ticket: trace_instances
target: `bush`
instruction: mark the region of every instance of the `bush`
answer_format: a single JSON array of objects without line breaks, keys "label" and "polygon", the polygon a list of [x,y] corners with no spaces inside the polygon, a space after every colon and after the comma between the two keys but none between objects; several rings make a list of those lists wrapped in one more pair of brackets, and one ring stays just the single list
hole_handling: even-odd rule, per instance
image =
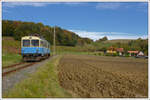
[{"label": "bush", "polygon": [[98,53],[99,56],[102,56],[102,53]]},{"label": "bush", "polygon": [[107,53],[106,56],[118,56],[118,54],[116,53]]},{"label": "bush", "polygon": [[129,54],[125,54],[125,57],[129,57]]},{"label": "bush", "polygon": [[117,55],[119,54],[116,53],[112,54],[112,56],[119,56]]}]

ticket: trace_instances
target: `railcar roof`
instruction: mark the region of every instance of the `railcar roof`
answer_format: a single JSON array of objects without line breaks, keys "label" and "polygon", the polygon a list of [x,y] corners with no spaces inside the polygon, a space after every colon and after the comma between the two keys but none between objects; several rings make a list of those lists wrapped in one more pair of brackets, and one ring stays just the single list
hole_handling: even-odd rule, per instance
[{"label": "railcar roof", "polygon": [[22,37],[22,39],[42,39],[40,37],[34,36],[26,36]]},{"label": "railcar roof", "polygon": [[23,39],[21,40],[26,39],[38,39],[43,40],[49,43],[48,41],[43,38],[41,38],[37,36],[25,36],[21,38]]}]

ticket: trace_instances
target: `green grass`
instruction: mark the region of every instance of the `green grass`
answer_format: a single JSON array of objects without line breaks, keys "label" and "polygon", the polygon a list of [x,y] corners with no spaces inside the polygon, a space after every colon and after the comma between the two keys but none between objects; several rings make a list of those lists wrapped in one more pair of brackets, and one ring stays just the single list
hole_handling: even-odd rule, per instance
[{"label": "green grass", "polygon": [[34,97],[38,98],[53,97],[72,97],[71,94],[70,94],[63,89],[59,84],[57,68],[58,63],[59,65],[59,61],[61,57],[62,56],[57,56],[57,57],[48,62],[43,66],[40,67],[35,73],[31,74],[29,78],[24,80],[19,83],[11,90],[6,94],[3,94],[3,97],[6,98],[27,98],[25,97],[36,98]]},{"label": "green grass", "polygon": [[[2,44],[5,48],[5,46],[9,46],[17,48],[17,47],[20,48],[21,44],[20,43],[22,42],[14,40],[13,37],[2,37]],[[13,43],[12,44],[12,42],[13,42]]]},{"label": "green grass", "polygon": [[82,55],[91,55],[100,56],[104,56],[104,53],[102,52],[80,52],[66,51],[60,51],[62,52],[58,51],[60,52],[56,52],[56,54],[61,55],[69,54]]},{"label": "green grass", "polygon": [[2,53],[16,53],[20,52],[21,45],[20,41],[17,41],[12,38],[14,37],[2,37]]},{"label": "green grass", "polygon": [[2,37],[2,67],[3,67],[17,63],[21,62],[22,57],[20,57],[22,56],[18,54],[20,51],[20,41],[17,41],[15,40],[11,37]]},{"label": "green grass", "polygon": [[108,40],[104,42],[107,43],[118,43],[116,42],[124,43],[128,43],[133,40],[135,39],[115,39],[113,40]]},{"label": "green grass", "polygon": [[[86,50],[86,49],[80,46],[74,46],[76,47],[68,46],[56,46],[56,52],[63,52],[61,51],[68,52],[82,52]],[[51,46],[51,50],[53,50],[53,46]]]},{"label": "green grass", "polygon": [[2,67],[8,66],[14,64],[21,62],[22,58],[21,55],[17,54],[7,53],[3,53],[2,56]]}]

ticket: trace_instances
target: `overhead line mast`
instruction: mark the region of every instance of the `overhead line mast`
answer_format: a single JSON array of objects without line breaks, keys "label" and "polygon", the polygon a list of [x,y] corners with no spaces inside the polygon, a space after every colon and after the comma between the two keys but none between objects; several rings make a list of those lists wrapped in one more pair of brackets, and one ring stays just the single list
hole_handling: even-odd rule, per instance
[{"label": "overhead line mast", "polygon": [[53,54],[55,55],[55,25],[54,28],[54,37],[53,41],[54,51],[53,50],[54,53]]}]

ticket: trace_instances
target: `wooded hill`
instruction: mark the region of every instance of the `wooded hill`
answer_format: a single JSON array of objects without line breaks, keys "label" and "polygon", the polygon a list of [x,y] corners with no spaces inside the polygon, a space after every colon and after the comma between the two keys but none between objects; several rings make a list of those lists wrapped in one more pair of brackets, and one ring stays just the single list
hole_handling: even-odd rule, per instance
[{"label": "wooded hill", "polygon": [[[28,22],[16,21],[6,20],[2,20],[2,36],[9,36],[14,37],[15,40],[19,40],[22,38],[20,37],[26,36],[32,34],[40,34],[42,36],[52,44],[53,44],[53,37],[54,31],[54,27],[48,26],[49,25],[44,25],[41,23]],[[55,27],[56,39],[56,43],[57,45],[72,46],[80,45],[89,44],[93,42],[94,41],[88,38],[82,38],[73,32],[63,29],[59,27]]]}]

